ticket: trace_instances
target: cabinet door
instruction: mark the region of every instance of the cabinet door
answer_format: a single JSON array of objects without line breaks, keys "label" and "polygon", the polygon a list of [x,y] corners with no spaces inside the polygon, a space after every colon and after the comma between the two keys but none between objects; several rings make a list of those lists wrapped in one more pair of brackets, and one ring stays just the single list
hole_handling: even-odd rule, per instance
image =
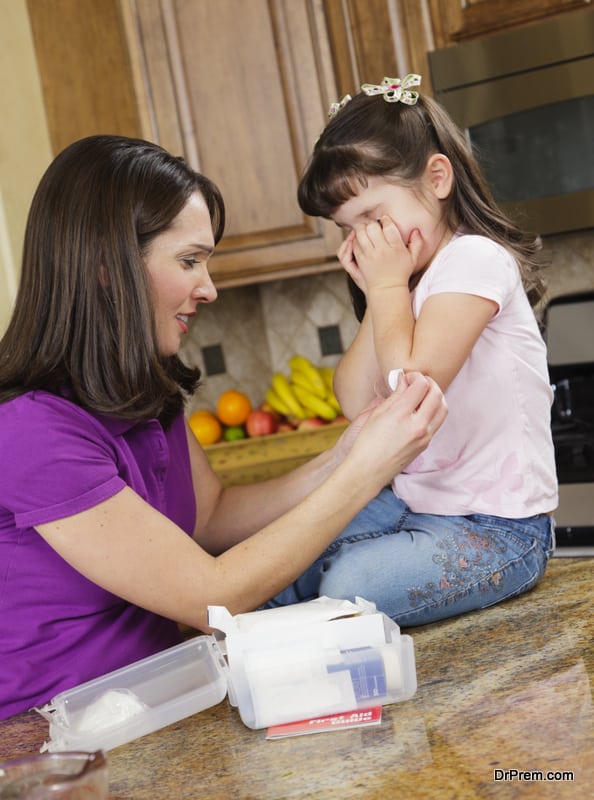
[{"label": "cabinet door", "polygon": [[541,19],[550,15],[588,5],[591,0],[515,0],[511,2],[507,0],[430,0],[431,12],[435,33],[436,47],[443,47],[458,41],[486,34]]},{"label": "cabinet door", "polygon": [[219,185],[227,206],[227,231],[211,263],[214,282],[220,287],[338,267],[335,254],[342,237],[332,222],[308,219],[300,211],[296,197],[298,181],[314,143],[326,121],[327,107],[336,97],[325,20],[316,2],[285,0],[127,0],[127,24],[132,57],[136,62],[137,92],[145,99],[143,118],[150,128],[145,135],[181,156]]}]

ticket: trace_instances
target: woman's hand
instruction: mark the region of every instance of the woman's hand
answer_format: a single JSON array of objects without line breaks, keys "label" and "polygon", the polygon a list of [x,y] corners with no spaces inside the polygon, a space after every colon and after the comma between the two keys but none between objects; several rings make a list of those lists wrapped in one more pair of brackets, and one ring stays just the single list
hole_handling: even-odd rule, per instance
[{"label": "woman's hand", "polygon": [[345,460],[353,450],[353,457],[361,458],[365,465],[374,464],[374,470],[388,483],[425,449],[447,415],[447,407],[443,394],[434,380],[419,373],[401,374],[396,390],[385,399],[377,397],[348,427],[335,446],[334,453],[337,460]]},{"label": "woman's hand", "polygon": [[[63,559],[91,581],[131,603],[202,630],[208,630],[207,605],[225,605],[232,614],[255,609],[295,580],[322,552],[368,501],[426,447],[447,413],[441,392],[432,380],[413,374],[402,380],[395,393],[359,417],[342,440],[340,463],[330,464],[331,456],[321,454],[322,470],[303,465],[300,469],[303,479],[282,476],[277,483],[242,487],[245,503],[229,503],[228,519],[251,516],[237,536],[223,533],[229,547],[215,557],[128,487],[87,510],[37,526],[38,532]],[[270,500],[272,486],[279,487],[285,499],[273,502],[278,516],[266,523],[253,510]],[[229,523],[219,520],[218,529]],[[289,491],[297,486],[297,496]]]}]

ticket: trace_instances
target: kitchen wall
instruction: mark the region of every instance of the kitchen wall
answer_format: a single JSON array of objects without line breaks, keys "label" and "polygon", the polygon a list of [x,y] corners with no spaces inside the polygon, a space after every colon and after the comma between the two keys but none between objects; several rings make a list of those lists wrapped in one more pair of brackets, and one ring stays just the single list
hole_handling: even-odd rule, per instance
[{"label": "kitchen wall", "polygon": [[3,115],[0,131],[0,335],[5,328],[16,292],[22,241],[27,213],[34,190],[41,175],[51,158],[49,139],[26,5],[18,0],[0,0],[0,99]]},{"label": "kitchen wall", "polygon": [[[182,357],[203,369],[203,386],[190,408],[214,407],[220,391],[233,387],[246,391],[254,404],[260,403],[273,371],[288,371],[287,361],[292,353],[299,352],[317,362],[333,366],[340,356],[338,350],[347,348],[356,330],[342,269],[329,273],[221,291],[216,304],[201,308],[183,348]],[[0,0],[0,98],[6,111],[0,131],[0,336],[7,322],[15,292],[23,231],[28,207],[36,185],[51,157],[50,144],[25,0]],[[547,239],[544,245],[553,263],[546,277],[551,295],[594,288],[594,229]]]},{"label": "kitchen wall", "polygon": [[[214,305],[201,307],[182,350],[182,357],[203,369],[203,385],[191,403],[190,409],[215,408],[218,395],[227,388],[237,388],[247,392],[254,405],[261,402],[273,371],[288,371],[287,361],[292,353],[299,352],[319,364],[334,365],[340,357],[335,351],[324,356],[322,346],[333,351],[336,344],[346,350],[358,328],[351,309],[344,271],[339,271],[325,274],[221,291]],[[594,288],[594,229],[546,238],[543,246],[550,264],[545,274],[549,297]],[[225,365],[216,362],[217,347],[221,349]],[[215,374],[210,374],[205,356],[212,362]]]},{"label": "kitchen wall", "polygon": [[[308,357],[313,363],[333,366],[355,335],[357,324],[351,309],[345,273],[339,270],[318,275],[277,281],[251,286],[222,290],[213,306],[200,306],[191,331],[182,348],[182,356],[188,363],[197,364],[203,371],[203,385],[192,402],[190,409],[215,408],[218,395],[227,388],[237,388],[247,393],[255,406],[262,402],[273,371],[289,371],[288,360],[295,352]],[[221,354],[224,364],[219,363]]]},{"label": "kitchen wall", "polygon": [[594,289],[594,228],[584,231],[545,238],[545,250],[550,258],[550,266],[546,273],[548,292],[551,297],[578,291]]}]

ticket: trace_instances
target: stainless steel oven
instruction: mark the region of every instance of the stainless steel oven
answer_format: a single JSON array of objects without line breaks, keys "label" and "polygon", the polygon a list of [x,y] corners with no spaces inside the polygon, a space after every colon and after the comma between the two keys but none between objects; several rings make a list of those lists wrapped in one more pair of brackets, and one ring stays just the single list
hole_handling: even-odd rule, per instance
[{"label": "stainless steel oven", "polygon": [[466,131],[498,202],[523,227],[544,235],[594,227],[594,8],[564,13],[547,20],[432,52],[429,59],[435,95],[461,127]]},{"label": "stainless steel oven", "polygon": [[594,292],[581,292],[554,298],[549,304],[544,315],[545,335],[548,351],[549,373],[554,392],[551,420],[559,487],[560,503],[555,515],[557,527],[557,542],[556,555],[594,555]]}]

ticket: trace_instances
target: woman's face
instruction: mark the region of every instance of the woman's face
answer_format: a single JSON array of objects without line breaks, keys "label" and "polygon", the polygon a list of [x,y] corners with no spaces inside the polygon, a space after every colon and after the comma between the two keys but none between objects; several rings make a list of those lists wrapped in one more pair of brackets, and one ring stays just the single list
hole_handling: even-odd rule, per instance
[{"label": "woman's face", "polygon": [[214,250],[215,244],[209,212],[201,193],[195,192],[167,230],[156,237],[151,243],[145,259],[145,264],[149,277],[154,299],[154,309],[159,350],[162,356],[171,356],[178,352],[183,334],[188,333],[188,320],[195,315],[198,303],[212,303],[218,295],[208,271],[208,261]]}]

